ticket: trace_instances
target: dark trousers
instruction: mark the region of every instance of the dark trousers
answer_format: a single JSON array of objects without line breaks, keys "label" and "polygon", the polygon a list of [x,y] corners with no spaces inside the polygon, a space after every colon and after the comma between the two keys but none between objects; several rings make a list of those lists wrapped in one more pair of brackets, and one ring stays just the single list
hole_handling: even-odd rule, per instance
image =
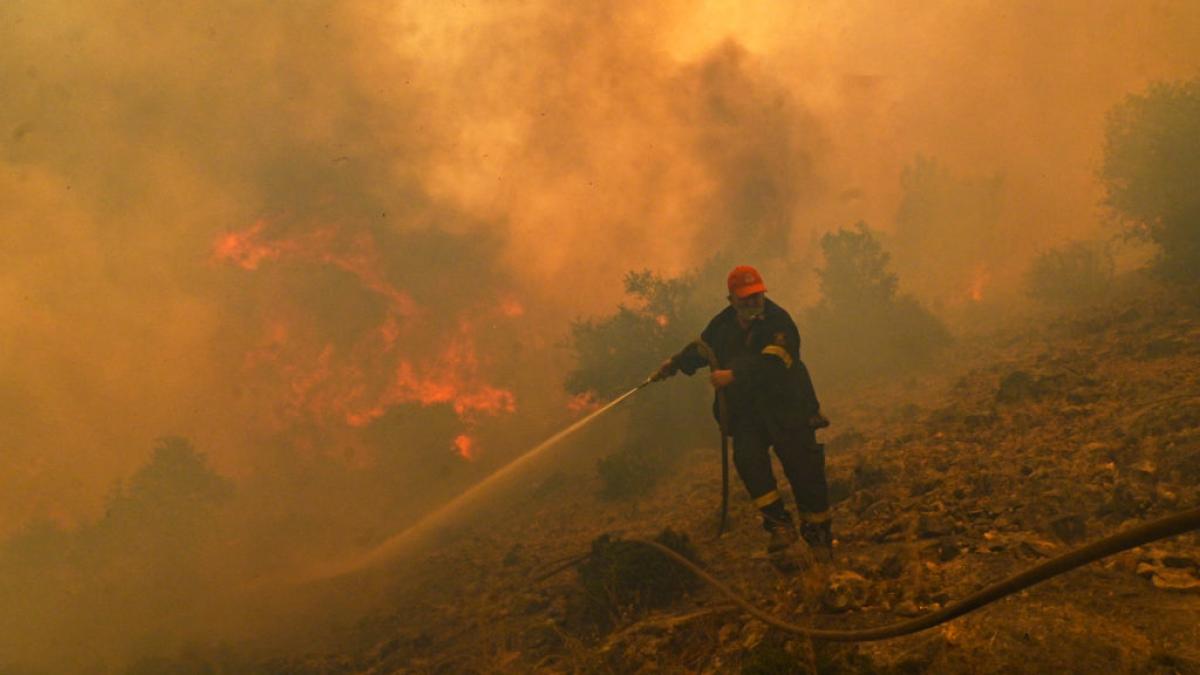
[{"label": "dark trousers", "polygon": [[825,523],[829,521],[827,488],[823,445],[816,442],[814,430],[782,430],[773,434],[763,426],[734,429],[733,438],[733,453],[736,469],[755,504],[763,513],[764,527],[769,530],[776,525],[789,523],[791,519],[779,496],[768,449],[773,447],[792,489],[802,523]]}]

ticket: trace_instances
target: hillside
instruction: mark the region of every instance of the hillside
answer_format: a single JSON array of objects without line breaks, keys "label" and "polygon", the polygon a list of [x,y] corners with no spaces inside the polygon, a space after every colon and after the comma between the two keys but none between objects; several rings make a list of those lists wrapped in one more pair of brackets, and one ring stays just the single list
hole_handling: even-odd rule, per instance
[{"label": "hillside", "polygon": [[1200,672],[1200,532],[1118,555],[1061,576],[942,626],[909,637],[853,646],[811,645],[731,610],[726,599],[704,586],[659,609],[590,620],[574,569],[536,580],[557,562],[582,553],[603,533],[651,537],[667,527],[688,534],[706,568],[765,609],[796,623],[845,628],[878,626],[929,611],[985,585],[1124,526],[1200,504],[1200,292],[1142,289],[1099,306],[1057,314],[1041,326],[1019,324],[958,342],[934,371],[863,389],[826,387],[825,406],[835,425],[825,433],[837,540],[834,564],[791,576],[778,573],[760,553],[766,541],[748,501],[734,478],[730,533],[715,539],[715,515],[720,493],[717,444],[689,453],[671,478],[642,499],[623,501],[600,500],[594,470],[561,471],[535,484],[517,503],[491,513],[462,536],[425,555],[393,590],[394,608],[354,629],[357,646],[270,661],[270,670],[293,673],[636,672],[802,672],[816,666],[820,672]]}]

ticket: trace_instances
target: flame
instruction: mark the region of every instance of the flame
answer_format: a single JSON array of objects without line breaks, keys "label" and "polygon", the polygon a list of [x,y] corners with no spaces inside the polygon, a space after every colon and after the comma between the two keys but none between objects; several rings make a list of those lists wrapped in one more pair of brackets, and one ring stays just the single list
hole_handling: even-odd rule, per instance
[{"label": "flame", "polygon": [[260,219],[244,232],[231,232],[221,235],[214,244],[213,251],[214,257],[219,260],[227,260],[247,270],[255,270],[263,260],[277,258],[280,254],[279,248],[260,242],[260,235],[266,227],[266,221]]},{"label": "flame", "polygon": [[523,305],[517,300],[513,298],[505,298],[500,301],[499,310],[502,315],[509,318],[515,318],[523,316],[525,312]]},{"label": "flame", "polygon": [[397,289],[386,280],[372,238],[366,234],[360,234],[352,238],[343,251],[337,251],[338,232],[331,228],[318,229],[298,238],[268,241],[261,236],[269,224],[261,218],[243,232],[229,232],[219,236],[213,246],[212,256],[219,261],[229,261],[247,270],[257,270],[263,261],[285,257],[331,265],[355,276],[365,288],[385,298],[396,312],[403,316],[413,316],[416,312],[416,305],[409,295]]},{"label": "flame", "polygon": [[968,296],[972,302],[980,302],[983,298],[983,292],[985,288],[991,280],[991,274],[986,265],[981,264],[975,267],[973,271],[970,283],[968,289]]},{"label": "flame", "polygon": [[453,443],[455,450],[460,457],[467,460],[474,460],[474,439],[470,436],[466,434],[460,434],[455,437]]},{"label": "flame", "polygon": [[[515,394],[486,382],[481,371],[484,366],[476,350],[472,322],[461,318],[456,331],[430,356],[416,360],[402,348],[406,340],[428,329],[425,316],[409,295],[387,281],[372,238],[367,234],[343,239],[335,228],[319,229],[297,237],[272,240],[264,236],[269,225],[261,219],[242,232],[224,233],[213,244],[214,259],[230,262],[246,270],[257,270],[266,261],[289,259],[333,266],[354,276],[363,288],[384,300],[386,311],[379,325],[361,335],[347,347],[313,340],[302,324],[313,317],[267,317],[259,344],[245,355],[245,369],[276,373],[283,386],[271,418],[276,430],[307,419],[325,424],[337,422],[351,428],[365,427],[400,405],[449,406],[469,429],[480,417],[516,412]],[[469,460],[475,456],[478,444],[464,432],[453,441],[459,455]],[[520,316],[525,310],[516,300],[501,300],[500,311],[504,316]]]},{"label": "flame", "polygon": [[596,393],[592,390],[588,390],[572,397],[567,403],[567,409],[575,413],[591,412],[599,408],[601,404],[596,399]]}]

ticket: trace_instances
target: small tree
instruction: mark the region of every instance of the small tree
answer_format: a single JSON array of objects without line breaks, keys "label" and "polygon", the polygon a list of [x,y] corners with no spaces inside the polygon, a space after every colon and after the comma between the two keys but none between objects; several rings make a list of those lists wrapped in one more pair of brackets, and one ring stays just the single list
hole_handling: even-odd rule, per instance
[{"label": "small tree", "polygon": [[858,222],[853,230],[839,229],[837,233],[826,233],[820,241],[825,261],[825,267],[818,270],[819,280],[823,301],[834,307],[846,309],[871,306],[886,306],[894,301],[898,285],[898,276],[887,268],[890,258],[864,222]]},{"label": "small tree", "polygon": [[1108,113],[1103,165],[1100,174],[1107,190],[1106,203],[1128,226],[1128,234],[1158,244],[1160,251],[1157,268],[1167,277],[1178,279],[1200,279],[1200,162],[1200,77],[1186,82],[1154,84],[1146,93],[1131,95]]},{"label": "small tree", "polygon": [[860,222],[853,228],[825,234],[820,241],[826,265],[818,271],[823,299],[806,313],[802,334],[806,335],[802,356],[818,365],[816,369],[838,378],[869,376],[908,368],[926,362],[936,351],[949,342],[949,334],[942,323],[912,297],[898,294],[899,277],[889,269],[890,257],[865,223]]},{"label": "small tree", "polygon": [[165,437],[159,439],[149,462],[138,470],[130,479],[124,489],[111,498],[105,520],[101,525],[140,530],[155,529],[167,533],[189,533],[195,523],[208,517],[216,507],[232,495],[232,484],[209,467],[205,456],[194,448],[189,440],[181,437]]}]

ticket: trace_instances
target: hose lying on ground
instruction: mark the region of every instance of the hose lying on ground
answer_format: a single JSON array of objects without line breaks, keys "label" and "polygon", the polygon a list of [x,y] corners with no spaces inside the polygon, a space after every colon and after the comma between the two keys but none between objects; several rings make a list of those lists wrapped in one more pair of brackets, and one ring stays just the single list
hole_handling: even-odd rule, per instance
[{"label": "hose lying on ground", "polygon": [[1004,597],[1081,566],[1125,550],[1200,528],[1200,508],[1194,508],[1113,534],[1035,566],[985,588],[961,600],[929,614],[886,626],[855,630],[839,630],[821,629],[794,624],[775,617],[756,607],[726,585],[693,563],[669,548],[653,541],[638,539],[626,540],[651,547],[686,568],[702,580],[720,591],[748,613],[767,624],[785,631],[806,636],[813,639],[836,642],[863,642],[887,639],[919,632],[956,618]]}]

